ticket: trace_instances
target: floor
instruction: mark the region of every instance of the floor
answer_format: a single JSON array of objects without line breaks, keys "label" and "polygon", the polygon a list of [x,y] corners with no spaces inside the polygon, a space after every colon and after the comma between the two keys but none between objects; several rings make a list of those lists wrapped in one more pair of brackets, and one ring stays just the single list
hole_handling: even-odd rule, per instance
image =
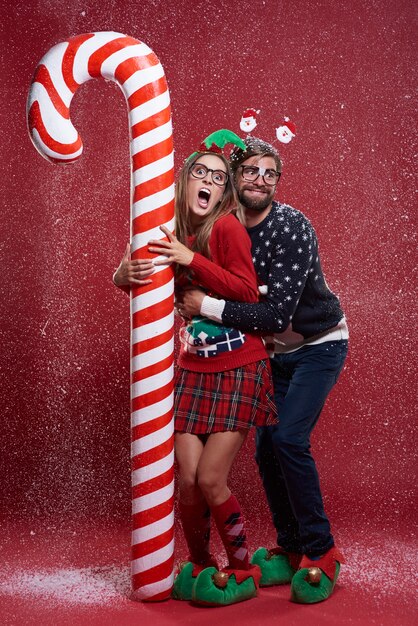
[{"label": "floor", "polygon": [[[416,545],[412,531],[398,530],[396,536],[370,529],[366,532],[339,531],[338,544],[343,547],[347,563],[342,569],[336,590],[328,601],[310,606],[289,603],[289,586],[261,589],[259,598],[229,607],[207,609],[172,600],[159,603],[136,603],[129,600],[129,527],[122,524],[63,523],[47,521],[19,522],[9,520],[2,523],[2,557],[0,567],[0,613],[2,626],[155,626],[210,624],[219,619],[223,623],[253,626],[272,623],[289,626],[318,625],[412,626],[417,624],[418,606],[416,594],[417,560]],[[179,532],[176,546],[176,557],[183,558],[186,552]],[[263,544],[254,535],[252,549]]]}]

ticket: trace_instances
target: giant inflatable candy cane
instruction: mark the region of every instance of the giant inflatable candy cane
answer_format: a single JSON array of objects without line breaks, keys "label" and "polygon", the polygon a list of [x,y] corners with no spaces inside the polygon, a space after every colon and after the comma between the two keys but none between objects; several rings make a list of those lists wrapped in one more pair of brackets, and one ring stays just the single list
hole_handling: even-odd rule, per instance
[{"label": "giant inflatable candy cane", "polygon": [[[174,226],[174,193],[172,132],[169,95],[163,69],[157,58],[147,45],[120,33],[100,32],[77,36],[52,48],[38,64],[28,97],[28,124],[32,141],[42,156],[55,163],[69,163],[82,154],[82,141],[70,120],[69,109],[72,98],[79,86],[93,78],[103,77],[119,84],[127,100],[130,122],[132,174],[131,234],[133,258],[149,257],[147,241],[161,236],[160,225],[164,224],[172,231]],[[132,517],[133,521],[132,544],[132,597],[137,600],[162,600],[170,595],[173,579],[173,338],[173,277],[171,268],[160,266],[154,275],[152,285],[133,290],[131,298],[131,393]]]}]

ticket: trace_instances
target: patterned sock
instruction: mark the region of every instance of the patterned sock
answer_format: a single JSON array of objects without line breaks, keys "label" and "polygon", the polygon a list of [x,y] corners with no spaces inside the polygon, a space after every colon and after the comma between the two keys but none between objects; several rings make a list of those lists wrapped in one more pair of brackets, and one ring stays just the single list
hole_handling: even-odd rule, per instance
[{"label": "patterned sock", "polygon": [[211,508],[211,511],[221,538],[225,548],[229,562],[229,567],[235,569],[249,569],[249,564],[248,549],[246,537],[245,522],[241,512],[240,506],[236,498],[231,494],[228,500],[222,504]]},{"label": "patterned sock", "polygon": [[189,551],[191,561],[196,564],[203,565],[210,562],[211,558],[209,549],[210,533],[210,509],[204,499],[196,504],[190,505],[179,503],[179,510],[184,534]]}]

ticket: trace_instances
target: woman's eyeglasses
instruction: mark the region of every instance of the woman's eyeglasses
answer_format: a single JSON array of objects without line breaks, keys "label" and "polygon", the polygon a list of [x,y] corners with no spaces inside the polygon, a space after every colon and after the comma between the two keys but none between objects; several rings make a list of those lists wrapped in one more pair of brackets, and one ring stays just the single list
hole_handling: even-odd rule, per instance
[{"label": "woman's eyeglasses", "polygon": [[190,173],[194,178],[199,179],[205,179],[210,171],[211,177],[214,184],[220,186],[225,186],[228,180],[228,174],[221,170],[215,170],[208,168],[204,165],[200,163],[194,163],[190,169]]}]

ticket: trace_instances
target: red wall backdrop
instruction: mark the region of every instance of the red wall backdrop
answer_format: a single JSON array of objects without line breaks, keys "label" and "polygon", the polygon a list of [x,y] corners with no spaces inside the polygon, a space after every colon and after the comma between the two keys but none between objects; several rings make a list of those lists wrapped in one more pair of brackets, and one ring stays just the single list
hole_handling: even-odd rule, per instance
[{"label": "red wall backdrop", "polygon": [[[41,56],[53,45],[74,35],[95,30],[118,30],[148,43],[164,66],[171,93],[177,168],[203,137],[217,128],[228,127],[238,132],[242,111],[250,106],[261,110],[257,134],[271,142],[285,114],[297,124],[297,138],[280,148],[285,167],[278,197],[306,213],[317,229],[328,282],[340,296],[351,328],[351,350],[346,369],[331,397],[315,433],[314,443],[328,509],[335,524],[352,528],[371,523],[381,528],[400,528],[412,519],[415,382],[413,295],[413,270],[415,263],[413,197],[413,95],[416,62],[414,8],[409,0],[351,0],[350,4],[326,0],[272,1],[244,0],[233,6],[227,1],[77,1],[28,0],[2,8],[1,189],[1,408],[2,426],[0,436],[1,512],[25,517],[46,516],[129,518],[129,315],[127,298],[112,286],[111,275],[122,254],[129,234],[129,169],[127,113],[124,97],[116,85],[93,80],[76,94],[71,113],[87,147],[81,160],[72,166],[54,167],[38,155],[28,139],[25,123],[25,103],[32,74]],[[266,513],[252,456],[253,440],[248,442],[232,477],[246,511],[261,520]]]}]

